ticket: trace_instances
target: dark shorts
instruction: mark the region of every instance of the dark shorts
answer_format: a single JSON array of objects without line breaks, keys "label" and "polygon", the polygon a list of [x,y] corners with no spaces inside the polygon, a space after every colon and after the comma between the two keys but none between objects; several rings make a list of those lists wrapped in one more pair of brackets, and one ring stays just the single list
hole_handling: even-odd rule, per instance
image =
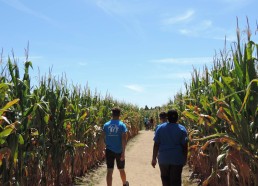
[{"label": "dark shorts", "polygon": [[177,186],[181,186],[181,178],[183,166],[181,165],[161,165],[163,164],[159,165],[160,168],[161,178],[163,186],[172,186],[170,185]]},{"label": "dark shorts", "polygon": [[123,161],[120,160],[121,156],[121,153],[116,153],[108,149],[106,149],[106,160],[107,168],[110,169],[114,169],[114,163],[116,159],[117,168],[120,169],[124,169],[125,165],[125,160]]}]

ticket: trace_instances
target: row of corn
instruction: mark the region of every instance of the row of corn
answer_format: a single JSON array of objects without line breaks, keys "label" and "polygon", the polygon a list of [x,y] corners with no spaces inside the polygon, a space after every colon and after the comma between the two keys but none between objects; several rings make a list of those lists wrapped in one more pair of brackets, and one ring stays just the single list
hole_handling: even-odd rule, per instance
[{"label": "row of corn", "polygon": [[40,185],[56,185],[72,183],[77,176],[83,176],[90,168],[103,160],[103,140],[100,136],[101,128],[104,122],[110,118],[110,109],[115,105],[121,106],[123,112],[122,119],[128,125],[130,137],[135,136],[140,129],[145,116],[153,116],[157,124],[159,111],[174,108],[180,111],[181,118],[180,122],[189,129],[189,150],[188,163],[193,172],[192,178],[199,179],[202,185],[258,185],[258,63],[258,44],[251,40],[251,32],[249,25],[245,31],[247,35],[246,40],[240,38],[242,33],[237,26],[237,41],[231,45],[230,50],[226,48],[215,55],[212,68],[204,67],[202,73],[193,68],[192,80],[189,84],[185,84],[185,93],[179,92],[167,105],[148,110],[142,110],[133,105],[116,101],[109,94],[102,98],[98,93],[92,93],[88,87],[84,88],[77,86],[68,86],[65,78],[56,78],[49,75],[40,78],[38,86],[30,86],[29,68],[33,65],[28,59],[24,64],[24,75],[20,78],[20,72],[15,60],[8,59],[6,66],[3,65],[0,81],[0,181],[5,184]]},{"label": "row of corn", "polygon": [[140,109],[136,106],[127,103],[114,100],[110,95],[106,95],[104,98],[96,92],[93,93],[88,87],[82,87],[68,84],[65,77],[54,77],[51,73],[39,78],[37,85],[31,85],[31,78],[29,71],[33,64],[28,59],[24,63],[24,71],[21,72],[16,58],[9,58],[5,61],[2,57],[1,61],[0,88],[0,181],[1,185],[65,185],[73,183],[76,177],[83,176],[91,167],[95,166],[103,160],[104,156],[103,152],[104,144],[101,134],[103,123],[109,120],[111,116],[111,107],[116,106],[121,107],[123,114],[121,119],[124,121],[129,129],[129,138],[133,137],[138,133],[142,118]]},{"label": "row of corn", "polygon": [[[181,122],[189,129],[189,154],[188,163],[193,171],[192,178],[198,179],[203,186],[210,185],[214,186],[221,185],[239,185],[243,186],[250,185],[258,185],[258,44],[251,40],[251,30],[248,23],[247,29],[241,32],[237,25],[237,41],[233,43],[229,49],[225,48],[215,55],[213,62],[213,66],[210,70],[205,66],[201,72],[193,68],[192,79],[189,84],[185,83],[185,93],[178,93],[170,103],[165,107],[174,107],[181,111]],[[248,36],[244,39],[239,37],[244,33]]]}]

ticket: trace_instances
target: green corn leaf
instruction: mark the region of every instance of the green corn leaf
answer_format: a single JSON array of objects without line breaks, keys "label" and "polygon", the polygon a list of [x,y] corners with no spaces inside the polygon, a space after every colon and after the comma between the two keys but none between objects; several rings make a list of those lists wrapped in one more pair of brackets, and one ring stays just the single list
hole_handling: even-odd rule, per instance
[{"label": "green corn leaf", "polygon": [[14,158],[13,156],[14,160],[14,164],[16,165],[18,161],[18,146],[17,144],[14,152]]},{"label": "green corn leaf", "polygon": [[235,86],[234,88],[231,84],[234,80],[234,79],[230,77],[226,77],[222,76],[222,79],[224,83],[230,91],[231,95],[235,98],[238,104],[241,104],[242,102],[240,98],[235,90]]},{"label": "green corn leaf", "polygon": [[0,145],[4,144],[6,141],[5,139],[0,138]]},{"label": "green corn leaf", "polygon": [[242,82],[243,78],[243,72],[238,60],[237,59],[237,58],[234,54],[233,59],[234,65],[235,67],[236,77],[238,77],[239,81],[238,81],[240,85],[238,86],[243,87],[243,80]]},{"label": "green corn leaf", "polygon": [[193,141],[203,141],[211,139],[218,137],[221,137],[227,135],[226,133],[215,133],[217,134],[213,134],[199,139],[193,139]]},{"label": "green corn leaf", "polygon": [[257,83],[258,83],[258,79],[253,79],[249,84],[246,90],[247,90],[243,103],[241,108],[239,112],[241,112],[244,107],[244,105],[245,105],[250,94],[251,84],[256,82]]},{"label": "green corn leaf", "polygon": [[85,144],[83,143],[74,143],[74,145],[72,146],[77,147],[85,147]]},{"label": "green corn leaf", "polygon": [[47,123],[48,123],[49,119],[49,115],[45,115],[44,118],[44,122]]},{"label": "green corn leaf", "polygon": [[85,113],[79,118],[79,122],[80,121],[86,120],[85,119],[87,116],[87,112],[83,112]]},{"label": "green corn leaf", "polygon": [[6,128],[1,132],[0,133],[0,139],[3,138],[4,138],[10,135],[14,129],[15,128],[8,127],[10,128]]},{"label": "green corn leaf", "polygon": [[32,112],[34,108],[34,106],[31,106],[30,108],[25,111],[24,116],[25,117],[29,116]]},{"label": "green corn leaf", "polygon": [[187,111],[183,111],[183,113],[182,114],[186,117],[195,121],[196,123],[198,120],[198,116],[192,113]]},{"label": "green corn leaf", "polygon": [[18,140],[19,144],[23,145],[24,144],[24,140],[22,135],[20,134],[19,133]]},{"label": "green corn leaf", "polygon": [[19,103],[19,99],[15,99],[15,100],[8,102],[0,111],[0,115],[4,114],[2,113],[4,112],[13,105],[17,103],[18,101]]},{"label": "green corn leaf", "polygon": [[215,79],[215,81],[219,86],[221,89],[224,89],[224,85],[219,81]]},{"label": "green corn leaf", "polygon": [[253,49],[253,45],[254,45],[256,44],[252,41],[249,41],[247,44],[246,50],[247,54],[247,60],[251,60],[252,58]]}]

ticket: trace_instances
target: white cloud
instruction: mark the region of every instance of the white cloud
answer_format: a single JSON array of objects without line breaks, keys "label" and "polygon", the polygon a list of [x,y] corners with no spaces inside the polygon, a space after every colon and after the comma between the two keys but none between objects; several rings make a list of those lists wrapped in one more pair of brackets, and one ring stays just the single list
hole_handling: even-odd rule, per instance
[{"label": "white cloud", "polygon": [[124,5],[118,2],[120,1],[113,0],[109,1],[105,0],[96,0],[95,2],[97,6],[103,10],[105,12],[110,15],[115,14],[121,14],[125,12],[126,10],[124,6],[122,6]]},{"label": "white cloud", "polygon": [[[147,77],[150,80],[169,80],[170,84],[175,82],[179,84],[182,84],[181,80],[182,81],[188,79],[192,78],[191,77],[191,73],[189,69],[189,71],[187,70],[183,70],[182,72],[178,71],[176,72],[172,70],[168,73],[163,73],[165,72],[158,74]],[[155,85],[156,86],[161,86],[160,82],[159,84]],[[145,87],[148,87],[146,84]],[[177,80],[175,81],[172,80]],[[164,86],[166,85],[161,85]]]},{"label": "white cloud", "polygon": [[108,14],[113,15],[113,14],[122,16],[129,15],[134,15],[143,14],[148,11],[153,10],[154,7],[157,7],[152,2],[146,1],[141,1],[135,0],[137,1],[119,0],[91,0],[92,4],[93,3],[101,9]]},{"label": "white cloud", "polygon": [[135,84],[130,84],[132,85],[127,85],[123,86],[125,87],[136,92],[143,92],[144,91],[143,87],[140,86]]},{"label": "white cloud", "polygon": [[218,40],[225,40],[225,36],[227,41],[235,41],[236,39],[235,35],[235,30],[233,29],[228,29],[217,27],[213,25],[212,21],[208,20],[204,20],[198,24],[190,25],[189,24],[187,28],[182,28],[178,29],[178,32],[183,35],[191,37],[197,37],[213,39]]},{"label": "white cloud", "polygon": [[164,75],[164,77],[162,78],[167,79],[190,79],[191,77],[191,73],[190,72],[186,73],[188,72],[180,72],[174,73],[175,72],[168,74]]},{"label": "white cloud", "polygon": [[145,6],[139,3],[132,3],[128,1],[116,0],[92,0],[93,3],[102,10],[108,15],[110,16],[124,28],[127,32],[132,34],[135,35],[135,34],[141,37],[145,37],[144,29],[143,28],[141,22],[138,18],[137,15],[142,13]]},{"label": "white cloud", "polygon": [[197,57],[193,58],[165,58],[161,59],[151,60],[152,63],[167,64],[179,64],[188,65],[201,64],[205,64],[210,63],[214,60],[213,59],[212,57]]},{"label": "white cloud", "polygon": [[200,24],[195,24],[194,26],[189,25],[187,28],[179,29],[179,33],[184,34],[182,35],[194,36],[207,35],[203,33],[211,32],[210,31],[212,28],[212,21],[210,20],[205,20],[199,23]]},{"label": "white cloud", "polygon": [[39,12],[33,10],[26,6],[18,0],[2,0],[3,2],[12,7],[18,10],[27,14],[29,14],[39,18],[53,24],[53,21],[48,17],[40,13],[37,13]]},{"label": "white cloud", "polygon": [[89,64],[86,62],[79,62],[78,65],[81,66],[87,66]]},{"label": "white cloud", "polygon": [[167,18],[163,20],[162,21],[163,24],[165,25],[169,25],[183,22],[187,22],[192,19],[192,18],[195,13],[195,11],[193,10],[188,10],[185,14],[174,17]]},{"label": "white cloud", "polygon": [[196,12],[193,10],[188,10],[185,14],[169,18],[164,19],[161,21],[164,25],[161,28],[165,31],[175,31],[182,35],[190,37],[196,37],[213,39],[220,40],[225,40],[225,36],[227,36],[227,40],[229,41],[233,41],[234,37],[232,37],[235,33],[236,32],[232,29],[228,29],[219,27],[214,25],[212,20],[208,19],[199,20],[197,16],[195,16]]}]

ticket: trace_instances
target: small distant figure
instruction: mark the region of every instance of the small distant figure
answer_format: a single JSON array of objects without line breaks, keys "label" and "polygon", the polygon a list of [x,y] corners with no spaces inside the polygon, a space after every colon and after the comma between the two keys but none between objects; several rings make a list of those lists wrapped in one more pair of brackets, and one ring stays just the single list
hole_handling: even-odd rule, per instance
[{"label": "small distant figure", "polygon": [[154,120],[152,116],[149,121],[149,129],[152,130],[153,130],[154,124]]},{"label": "small distant figure", "polygon": [[149,122],[147,117],[145,117],[144,120],[145,130],[148,130],[148,122]]},{"label": "small distant figure", "polygon": [[121,121],[120,120],[121,109],[116,107],[112,109],[112,119],[103,125],[103,133],[105,141],[106,147],[105,156],[106,154],[107,174],[106,176],[107,186],[112,186],[112,178],[115,160],[116,160],[116,164],[118,169],[119,169],[121,179],[122,179],[123,186],[129,186],[129,182],[127,181],[126,180],[126,174],[124,170],[125,164],[125,152],[126,144],[127,128],[125,124]]},{"label": "small distant figure", "polygon": [[181,186],[181,182],[182,172],[183,167],[186,163],[187,159],[188,147],[188,140],[186,128],[182,125],[177,123],[178,119],[178,114],[176,110],[169,110],[167,113],[168,122],[161,124],[156,130],[154,138],[153,155],[151,164],[155,168],[157,161],[157,156],[160,169],[162,184],[164,186]]}]

